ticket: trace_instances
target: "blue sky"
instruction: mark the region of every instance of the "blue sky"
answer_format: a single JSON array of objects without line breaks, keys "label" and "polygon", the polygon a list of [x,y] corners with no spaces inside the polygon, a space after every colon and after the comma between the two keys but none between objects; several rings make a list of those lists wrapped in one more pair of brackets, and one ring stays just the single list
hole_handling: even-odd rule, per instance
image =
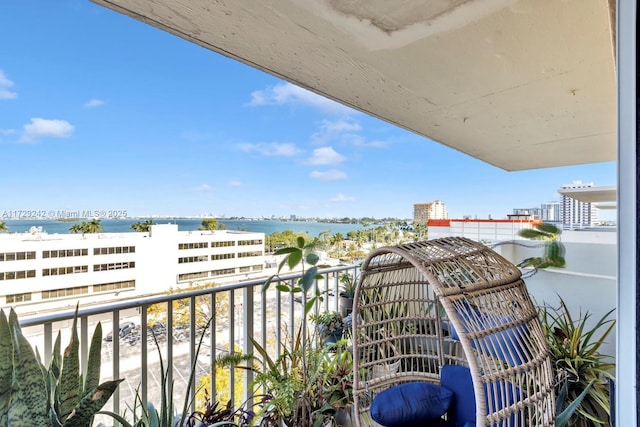
[{"label": "blue sky", "polygon": [[[600,186],[616,184],[616,166],[614,162],[509,173],[416,135],[350,109],[132,19],[83,0],[27,0],[23,2],[3,2],[0,15],[0,143],[3,161],[0,170],[0,212],[14,210],[126,210],[129,216],[214,214],[227,216],[380,217],[411,218],[414,203],[441,200],[447,205],[450,217],[472,216],[503,218],[515,208],[529,207],[558,198],[556,189],[577,179]],[[615,212],[602,212],[601,217],[614,220]]]}]

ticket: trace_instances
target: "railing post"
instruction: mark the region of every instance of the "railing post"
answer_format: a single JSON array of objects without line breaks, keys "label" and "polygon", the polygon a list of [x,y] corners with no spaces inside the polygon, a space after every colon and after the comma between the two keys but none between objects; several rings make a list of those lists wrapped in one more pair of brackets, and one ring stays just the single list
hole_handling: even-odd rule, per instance
[{"label": "railing post", "polygon": [[[254,349],[252,340],[254,336],[254,286],[248,286],[243,293],[243,336],[244,354],[253,354]],[[244,391],[243,400],[247,402],[248,407],[253,407],[253,400],[251,397],[253,394],[250,388],[254,378],[253,371],[246,369],[244,377]]]},{"label": "railing post", "polygon": [[147,305],[140,306],[140,317],[141,323],[140,327],[141,349],[141,384],[140,382],[142,404],[147,408],[148,398],[148,361],[147,357],[148,349],[148,330]]}]

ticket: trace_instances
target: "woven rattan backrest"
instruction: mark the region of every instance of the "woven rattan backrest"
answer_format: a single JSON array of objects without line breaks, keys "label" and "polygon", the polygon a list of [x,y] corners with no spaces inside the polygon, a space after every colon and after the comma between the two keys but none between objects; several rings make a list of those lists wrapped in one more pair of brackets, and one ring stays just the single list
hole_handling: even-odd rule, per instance
[{"label": "woven rattan backrest", "polygon": [[470,368],[476,400],[476,425],[508,427],[553,426],[555,414],[552,372],[549,351],[537,314],[518,269],[512,264],[486,246],[468,239],[453,237],[377,249],[364,261],[354,300],[353,319],[354,379],[354,395],[357,426],[377,425],[369,418],[369,409],[373,398],[381,391],[398,384],[415,381],[440,382],[440,371],[443,365],[463,365]]}]

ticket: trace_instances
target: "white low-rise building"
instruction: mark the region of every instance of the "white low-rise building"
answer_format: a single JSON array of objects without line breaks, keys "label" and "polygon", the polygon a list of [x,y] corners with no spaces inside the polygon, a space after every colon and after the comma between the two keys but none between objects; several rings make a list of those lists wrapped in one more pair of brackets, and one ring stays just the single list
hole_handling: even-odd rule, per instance
[{"label": "white low-rise building", "polygon": [[264,233],[222,230],[208,231],[179,231],[176,224],[151,225],[150,232],[79,234],[49,234],[36,230],[28,233],[0,234],[0,307],[14,307],[21,314],[73,307],[78,301],[83,305],[125,298],[156,294],[180,287],[184,288],[192,284],[220,282],[231,280],[239,281],[262,273],[264,268]]}]

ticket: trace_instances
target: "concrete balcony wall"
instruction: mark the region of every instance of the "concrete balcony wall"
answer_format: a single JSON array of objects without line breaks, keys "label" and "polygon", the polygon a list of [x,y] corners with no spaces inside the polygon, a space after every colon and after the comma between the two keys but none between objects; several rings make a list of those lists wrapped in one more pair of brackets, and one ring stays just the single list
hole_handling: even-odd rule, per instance
[{"label": "concrete balcony wall", "polygon": [[[573,316],[574,320],[588,312],[591,316],[586,325],[594,325],[599,319],[616,306],[617,283],[616,278],[616,232],[606,232],[577,231],[563,233],[562,238],[566,251],[565,256],[567,266],[563,269],[551,269],[540,270],[532,276],[525,279],[530,294],[539,305],[548,304],[555,307],[559,306],[559,297],[564,300]],[[517,242],[503,244],[496,247],[496,251],[515,264],[528,257],[541,256],[543,252],[543,247],[527,248],[519,245],[535,245],[542,242],[519,240]],[[613,331],[600,351],[613,357],[615,354],[615,336]],[[610,318],[615,318],[615,311]]]}]

